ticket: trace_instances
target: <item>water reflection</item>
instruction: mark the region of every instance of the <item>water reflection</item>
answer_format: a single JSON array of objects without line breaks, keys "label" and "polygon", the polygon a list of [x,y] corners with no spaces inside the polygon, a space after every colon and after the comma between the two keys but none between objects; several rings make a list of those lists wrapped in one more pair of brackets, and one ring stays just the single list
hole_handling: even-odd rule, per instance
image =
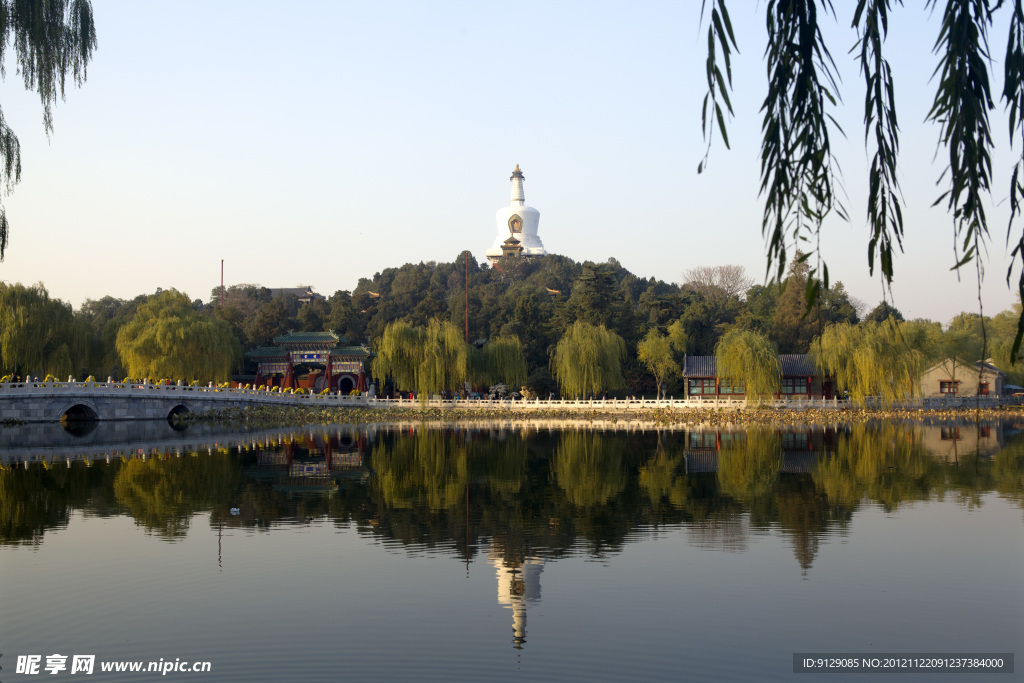
[{"label": "water reflection", "polygon": [[411,553],[435,552],[466,561],[482,555],[496,571],[498,603],[512,610],[513,646],[525,645],[527,608],[540,600],[540,576],[546,563],[573,553],[602,558],[661,528],[684,528],[689,544],[700,549],[746,552],[752,533],[774,533],[786,539],[801,573],[810,573],[821,547],[831,536],[848,534],[858,507],[873,504],[890,511],[915,501],[952,497],[968,508],[981,504],[983,494],[994,491],[1020,505],[1024,500],[1024,440],[1013,423],[911,423],[877,422],[827,429],[697,429],[680,432],[516,430],[475,426],[434,430],[340,426],[230,433],[207,430],[157,434],[114,444],[99,427],[86,444],[70,445],[60,437],[48,446],[38,434],[19,444],[13,430],[4,430],[0,452],[0,544],[41,544],[47,531],[65,527],[74,510],[94,516],[127,515],[145,532],[173,543],[206,513],[213,528],[249,528],[260,532],[320,520],[357,529],[362,536]]}]

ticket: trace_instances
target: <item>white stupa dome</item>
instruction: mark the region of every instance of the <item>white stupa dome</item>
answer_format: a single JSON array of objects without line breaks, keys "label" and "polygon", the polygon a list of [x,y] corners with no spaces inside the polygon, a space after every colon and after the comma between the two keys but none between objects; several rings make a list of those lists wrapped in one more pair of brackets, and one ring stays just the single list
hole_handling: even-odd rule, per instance
[{"label": "white stupa dome", "polygon": [[487,258],[494,264],[511,246],[522,256],[539,256],[547,253],[538,235],[539,211],[526,205],[523,185],[525,178],[517,164],[510,179],[512,183],[510,205],[501,208],[496,212],[497,236],[491,248],[486,251]]}]

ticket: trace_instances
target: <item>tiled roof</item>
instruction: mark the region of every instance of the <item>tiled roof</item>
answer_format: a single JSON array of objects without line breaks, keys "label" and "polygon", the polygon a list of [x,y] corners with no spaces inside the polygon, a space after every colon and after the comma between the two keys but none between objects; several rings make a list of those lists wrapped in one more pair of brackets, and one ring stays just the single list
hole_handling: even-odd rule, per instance
[{"label": "tiled roof", "polygon": [[307,301],[311,299],[326,299],[323,295],[314,292],[312,286],[301,286],[292,288],[271,288],[270,290],[273,297],[288,296],[293,296],[302,301]]},{"label": "tiled roof", "polygon": [[244,356],[251,358],[283,358],[287,357],[289,353],[288,349],[281,347],[260,347],[255,349],[245,352]]},{"label": "tiled roof", "polygon": [[783,376],[816,376],[820,374],[809,354],[780,354],[779,358],[781,366],[781,371]]},{"label": "tiled roof", "polygon": [[683,377],[689,378],[700,377],[717,377],[717,364],[715,356],[700,356],[688,355],[685,359],[685,366],[683,369]]},{"label": "tiled roof", "polygon": [[369,350],[362,346],[338,346],[331,349],[330,352],[331,356],[355,356],[366,357],[371,355]]},{"label": "tiled roof", "polygon": [[289,332],[288,334],[275,337],[273,341],[278,344],[301,343],[311,343],[315,342],[320,343],[344,343],[345,340],[332,332]]},{"label": "tiled roof", "polygon": [[988,373],[1003,375],[1005,376],[1006,373],[990,363],[981,361],[977,361],[975,364],[979,371],[987,374]]},{"label": "tiled roof", "polygon": [[[780,354],[779,359],[783,376],[818,376],[819,374],[810,355],[806,354]],[[717,364],[715,356],[693,356],[687,355],[682,377],[689,378],[702,378],[717,377]]]}]

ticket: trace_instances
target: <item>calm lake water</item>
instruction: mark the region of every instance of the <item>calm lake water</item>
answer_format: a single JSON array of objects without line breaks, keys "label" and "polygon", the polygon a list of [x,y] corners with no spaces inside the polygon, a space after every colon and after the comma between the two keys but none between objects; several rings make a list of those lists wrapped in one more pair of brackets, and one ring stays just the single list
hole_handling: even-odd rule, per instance
[{"label": "calm lake water", "polygon": [[[1024,628],[1024,432],[1006,422],[885,423],[821,429],[579,430],[546,423],[528,427],[312,427],[249,432],[194,427],[178,432],[161,423],[103,424],[70,435],[55,425],[0,428],[0,680],[158,680],[161,673],[103,672],[109,662],[210,663],[209,672],[168,672],[167,680],[240,681],[418,681],[851,680],[851,674],[793,674],[793,653],[1023,653]],[[1024,662],[1016,661],[1014,674],[882,674],[869,680],[1022,680]],[[40,655],[38,676],[17,674],[18,657]],[[95,655],[93,674],[71,673],[73,655]],[[51,676],[45,668],[50,655],[66,656],[66,668]]]}]

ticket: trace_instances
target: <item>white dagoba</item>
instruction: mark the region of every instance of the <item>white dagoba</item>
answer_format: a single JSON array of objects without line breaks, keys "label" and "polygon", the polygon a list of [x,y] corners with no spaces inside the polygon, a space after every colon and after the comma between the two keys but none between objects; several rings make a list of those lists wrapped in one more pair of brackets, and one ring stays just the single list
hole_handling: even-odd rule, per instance
[{"label": "white dagoba", "polygon": [[511,177],[512,187],[510,205],[503,207],[496,212],[497,236],[493,246],[484,253],[493,266],[505,253],[517,253],[522,256],[539,256],[547,253],[538,235],[539,211],[526,205],[523,187],[525,179],[517,163]]}]

